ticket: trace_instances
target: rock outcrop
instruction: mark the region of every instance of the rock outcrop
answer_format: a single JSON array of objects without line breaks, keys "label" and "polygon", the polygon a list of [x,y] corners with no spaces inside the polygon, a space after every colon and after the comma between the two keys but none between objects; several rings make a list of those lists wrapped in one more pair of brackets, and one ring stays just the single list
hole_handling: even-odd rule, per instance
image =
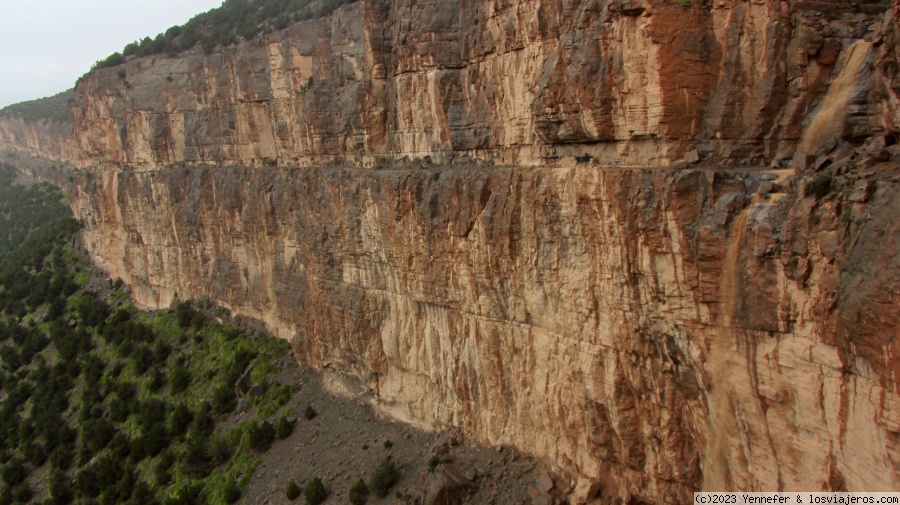
[{"label": "rock outcrop", "polygon": [[59,162],[72,163],[83,158],[73,139],[73,124],[50,120],[41,120],[34,122],[25,121],[20,118],[10,117],[0,117],[0,151],[7,155],[12,154],[25,158],[31,157]]},{"label": "rock outcrop", "polygon": [[892,9],[888,13],[874,35],[875,55],[871,82],[867,87],[870,91],[868,114],[870,118],[869,122],[878,129],[888,131],[896,134],[900,133],[900,97],[900,76],[898,72],[900,68],[900,2],[894,2]]},{"label": "rock outcrop", "polygon": [[[898,6],[883,2],[571,0],[393,1],[361,0],[329,16],[209,54],[146,58],[91,73],[78,85],[71,135],[49,123],[29,125],[0,120],[0,147],[79,165],[80,170],[40,173],[68,188],[74,211],[85,222],[84,243],[97,264],[128,283],[138,304],[164,308],[177,299],[208,298],[294,342],[298,358],[363,390],[384,411],[424,427],[456,430],[475,441],[516,446],[550,462],[574,503],[684,503],[694,490],[894,490],[900,483],[900,400],[897,380],[900,279],[898,178],[891,173],[898,125]],[[722,171],[721,165],[787,166],[793,162],[819,177],[814,184],[790,170]]]},{"label": "rock outcrop", "polygon": [[838,135],[856,139],[894,127],[898,101],[894,90],[897,22],[885,1],[839,2],[705,0],[701,1],[473,1],[445,0],[436,2],[361,0],[324,19],[294,24],[286,29],[206,55],[198,49],[176,57],[154,56],[88,74],[77,88],[74,137],[60,151],[82,166],[160,168],[176,163],[238,163],[251,166],[318,165],[334,162],[368,166],[395,159],[428,157],[437,163],[476,159],[498,164],[535,165],[573,155],[598,161],[602,165],[668,165],[690,151],[704,159],[729,164],[764,164],[790,161],[808,125],[819,115],[830,87],[851,62],[854,71],[840,80],[850,95],[837,111]]}]

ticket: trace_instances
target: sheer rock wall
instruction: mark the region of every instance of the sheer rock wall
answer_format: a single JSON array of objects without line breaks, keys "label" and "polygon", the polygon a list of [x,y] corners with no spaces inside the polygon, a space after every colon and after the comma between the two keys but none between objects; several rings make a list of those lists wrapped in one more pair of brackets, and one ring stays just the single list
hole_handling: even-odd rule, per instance
[{"label": "sheer rock wall", "polygon": [[[207,297],[235,312],[264,321],[275,335],[293,340],[300,360],[339,376],[382,409],[424,427],[454,429],[480,443],[513,445],[548,460],[573,502],[684,503],[695,489],[897,490],[900,422],[895,332],[900,327],[897,178],[846,171],[837,190],[820,199],[801,197],[803,181],[785,172],[603,168],[627,165],[666,165],[686,155],[708,165],[790,163],[800,145],[817,152],[834,137],[853,142],[877,133],[897,133],[898,2],[713,1],[699,2],[560,0],[364,0],[319,19],[206,55],[198,50],[175,57],[150,57],[90,73],[77,88],[73,127],[0,118],[0,148],[80,166],[80,171],[42,167],[41,175],[67,187],[76,214],[85,221],[84,243],[95,261],[131,286],[137,303],[164,308],[177,299]],[[409,161],[428,157],[440,166]]]},{"label": "sheer rock wall", "polygon": [[689,8],[672,1],[528,0],[446,0],[429,2],[361,0],[324,19],[294,24],[286,29],[206,55],[198,49],[176,57],[149,57],[90,73],[77,88],[73,145],[76,162],[84,166],[159,168],[176,163],[237,163],[249,166],[318,165],[335,161],[364,166],[405,158],[428,158],[441,163],[475,159],[497,164],[535,165],[565,157],[592,155],[603,165],[666,165],[693,151],[703,158],[731,165],[789,161],[830,85],[845,67],[853,43],[865,37],[878,42],[854,76],[850,113],[840,116],[837,134],[855,139],[893,127],[878,118],[896,114],[896,99],[883,92],[892,87],[894,68],[883,64],[873,77],[876,56],[890,49],[897,23],[886,2],[699,1]]},{"label": "sheer rock wall", "polygon": [[574,487],[575,502],[592,496],[682,503],[695,489],[896,489],[900,425],[895,330],[900,327],[898,230],[896,182],[881,180],[865,204],[838,195],[818,201],[798,196],[797,182],[784,174],[612,169],[558,166],[541,168],[468,168],[421,170],[179,168],[144,172],[84,172],[73,184],[73,206],[86,223],[85,242],[99,264],[132,286],[135,300],[149,307],[167,307],[176,299],[208,297],[238,313],[263,320],[276,335],[293,340],[300,360],[343,377],[384,410],[421,426],[458,430],[475,441],[516,446],[548,460]]}]

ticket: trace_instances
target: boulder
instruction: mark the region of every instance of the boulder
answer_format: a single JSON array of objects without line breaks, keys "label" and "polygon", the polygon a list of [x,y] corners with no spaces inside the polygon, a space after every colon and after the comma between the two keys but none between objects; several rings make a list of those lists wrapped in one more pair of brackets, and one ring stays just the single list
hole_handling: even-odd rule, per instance
[{"label": "boulder", "polygon": [[476,487],[475,483],[465,477],[464,473],[455,463],[447,463],[438,466],[434,472],[428,474],[424,486],[423,505],[454,505],[462,502],[469,493]]}]

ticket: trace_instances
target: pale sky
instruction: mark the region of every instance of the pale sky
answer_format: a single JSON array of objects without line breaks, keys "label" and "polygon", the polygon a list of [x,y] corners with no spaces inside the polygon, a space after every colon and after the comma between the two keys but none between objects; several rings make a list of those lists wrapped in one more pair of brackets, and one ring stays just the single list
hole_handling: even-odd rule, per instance
[{"label": "pale sky", "polygon": [[0,78],[0,108],[10,104],[52,95],[72,87],[76,79],[88,71],[94,62],[122,49],[128,43],[146,36],[152,37],[172,26],[184,24],[194,15],[222,5],[221,0],[0,0]]}]

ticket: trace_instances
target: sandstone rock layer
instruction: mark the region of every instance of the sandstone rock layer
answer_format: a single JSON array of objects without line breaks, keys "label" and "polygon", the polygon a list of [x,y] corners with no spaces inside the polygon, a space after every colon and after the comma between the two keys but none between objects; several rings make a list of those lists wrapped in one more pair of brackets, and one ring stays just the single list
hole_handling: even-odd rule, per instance
[{"label": "sandstone rock layer", "polygon": [[[693,151],[702,158],[728,164],[790,161],[808,126],[822,111],[829,88],[853,62],[853,72],[839,80],[849,92],[837,110],[826,110],[837,136],[852,139],[897,128],[896,56],[897,20],[887,1],[839,2],[704,0],[679,2],[652,0],[614,1],[586,0],[397,1],[361,0],[324,19],[294,24],[286,29],[206,55],[197,49],[176,57],[154,56],[88,74],[76,89],[74,134],[55,150],[82,166],[158,168],[177,163],[237,163],[250,166],[318,165],[332,162],[368,166],[396,159],[428,157],[441,163],[475,159],[498,164],[536,165],[563,157],[591,157],[604,165],[666,165]],[[871,42],[853,53],[863,36]]]},{"label": "sandstone rock layer", "polygon": [[783,174],[577,168],[481,168],[418,170],[180,168],[145,172],[84,171],[71,185],[74,209],[86,221],[85,242],[99,264],[132,286],[136,301],[150,307],[167,307],[173,300],[208,296],[239,314],[261,319],[278,336],[292,340],[302,361],[359,382],[388,413],[424,426],[459,430],[478,442],[514,445],[548,460],[582,497],[681,503],[696,489],[789,490],[851,489],[886,490],[897,488],[900,423],[895,332],[900,325],[898,231],[896,182],[881,180],[867,204],[839,198],[801,198],[790,176]]}]

